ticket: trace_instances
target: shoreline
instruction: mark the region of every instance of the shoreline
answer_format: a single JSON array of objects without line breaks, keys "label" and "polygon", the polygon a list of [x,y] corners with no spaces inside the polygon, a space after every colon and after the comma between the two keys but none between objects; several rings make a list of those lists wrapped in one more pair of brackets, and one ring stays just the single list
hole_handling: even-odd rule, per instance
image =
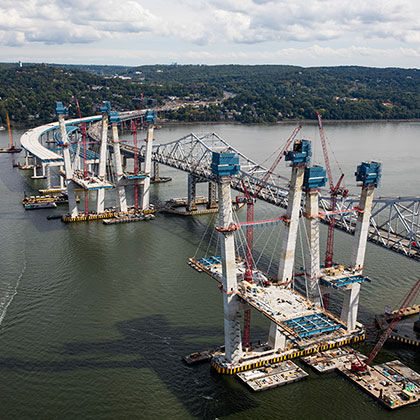
[{"label": "shoreline", "polygon": [[[272,123],[267,122],[261,123],[245,123],[237,121],[180,121],[171,120],[165,121],[158,121],[157,126],[165,127],[176,126],[201,125],[220,125],[224,124],[229,125],[258,126],[269,126],[293,124],[317,124],[317,120],[283,120]],[[399,123],[420,122],[420,119],[373,119],[355,120],[323,120],[323,125],[334,124],[338,124],[347,123],[352,124],[361,123],[365,124],[370,123],[390,123],[388,122]],[[24,124],[17,123],[12,126],[12,129],[21,129],[26,131],[37,127],[38,125],[25,126]]]},{"label": "shoreline", "polygon": [[[237,121],[164,121],[158,122],[158,125],[165,127],[169,126],[186,125],[219,125],[223,124],[232,125],[266,126],[270,126],[286,124],[318,124],[316,120],[283,120],[272,123],[264,122],[266,123],[245,123]],[[330,124],[338,124],[347,123],[351,124],[360,123],[380,123],[399,122],[403,123],[412,122],[420,122],[420,119],[366,119],[362,120],[323,120],[323,125]]]}]

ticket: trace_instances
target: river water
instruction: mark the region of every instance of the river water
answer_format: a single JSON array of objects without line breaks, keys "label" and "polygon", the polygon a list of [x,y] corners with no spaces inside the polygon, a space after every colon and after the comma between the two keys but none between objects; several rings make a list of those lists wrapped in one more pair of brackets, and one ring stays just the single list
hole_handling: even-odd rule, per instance
[{"label": "river water", "polygon": [[[12,168],[13,155],[0,154],[0,274],[0,420],[53,419],[257,419],[287,418],[296,419],[395,419],[420,418],[420,405],[390,413],[337,374],[318,375],[306,368],[311,377],[301,382],[261,393],[252,393],[236,379],[215,374],[207,364],[189,367],[180,360],[187,353],[220,345],[223,341],[222,296],[210,278],[191,269],[187,264],[188,257],[216,251],[207,226],[215,221],[212,216],[182,218],[160,213],[154,222],[107,226],[100,223],[66,225],[57,220],[47,221],[46,214],[59,213],[61,209],[25,212],[20,203],[24,190],[31,194],[44,186],[44,180],[31,180],[32,173]],[[361,161],[373,159],[383,161],[383,180],[377,195],[419,195],[420,123],[338,123],[325,125],[327,136],[346,175],[346,185],[355,193],[354,170]],[[366,256],[366,273],[373,281],[362,286],[359,319],[368,324],[373,323],[373,314],[383,311],[385,305],[397,306],[419,275],[419,264],[369,243]],[[169,142],[187,134],[214,131],[236,148],[259,163],[274,153],[291,134],[295,125],[247,126],[222,124],[166,127],[155,132],[156,142]],[[161,166],[161,175],[173,177],[173,182],[152,186],[152,201],[156,203],[186,195],[186,174]],[[388,343],[377,358],[379,362],[398,358],[420,372],[420,353]],[[335,259],[348,264],[352,237],[337,231],[336,236]],[[314,161],[322,163],[322,153],[316,124],[304,124],[302,137],[314,140]],[[268,331],[268,321],[253,313],[251,339],[265,339]],[[281,210],[258,202],[255,218],[276,217]],[[373,335],[360,349],[367,353],[376,339]],[[7,133],[0,132],[0,147],[7,146]],[[262,261],[270,260],[270,247],[266,247]],[[289,171],[282,161],[279,171],[287,175]],[[298,249],[297,266],[302,261]]]}]

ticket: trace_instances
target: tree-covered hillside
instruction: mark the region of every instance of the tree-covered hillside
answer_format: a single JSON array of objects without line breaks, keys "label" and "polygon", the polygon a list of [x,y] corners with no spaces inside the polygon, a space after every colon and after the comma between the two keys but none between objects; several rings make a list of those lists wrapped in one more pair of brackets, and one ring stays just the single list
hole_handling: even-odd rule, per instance
[{"label": "tree-covered hillside", "polygon": [[193,65],[159,65],[134,67],[112,66],[36,65],[19,66],[6,63],[0,65],[0,124],[4,124],[7,111],[13,122],[25,125],[37,125],[54,119],[54,102],[61,101],[70,106],[71,117],[77,115],[74,103],[75,96],[79,100],[83,116],[94,113],[102,100],[110,100],[116,110],[134,109],[138,106],[140,94],[144,92],[146,106],[166,106],[160,117],[182,121],[208,121],[273,122],[290,119],[316,119],[315,111],[320,111],[325,119],[403,119],[420,118],[420,71],[415,69],[348,67],[333,67],[305,68],[293,66],[262,65],[256,66],[223,65],[217,66]]}]

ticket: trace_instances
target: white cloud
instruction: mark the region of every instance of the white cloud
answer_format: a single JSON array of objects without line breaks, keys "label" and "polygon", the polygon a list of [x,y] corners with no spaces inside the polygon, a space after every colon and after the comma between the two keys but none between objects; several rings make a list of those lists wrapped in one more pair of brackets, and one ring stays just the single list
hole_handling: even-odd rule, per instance
[{"label": "white cloud", "polygon": [[[310,0],[179,0],[171,3],[165,0],[3,0],[0,3],[0,45],[15,48],[46,46],[49,50],[56,44],[70,49],[70,44],[77,44],[82,48],[93,48],[118,41],[122,49],[155,48],[157,58],[164,52],[171,57],[178,55],[187,59],[189,50],[194,54],[202,54],[203,60],[210,60],[205,51],[215,55],[244,59],[251,56],[253,61],[266,55],[264,51],[271,51],[271,57],[279,57],[272,51],[304,51],[313,61],[321,57],[341,59],[357,59],[374,55],[374,51],[399,51],[402,56],[414,58],[413,54],[402,51],[417,51],[420,43],[420,2],[412,0]],[[362,51],[370,51],[367,55]]]}]

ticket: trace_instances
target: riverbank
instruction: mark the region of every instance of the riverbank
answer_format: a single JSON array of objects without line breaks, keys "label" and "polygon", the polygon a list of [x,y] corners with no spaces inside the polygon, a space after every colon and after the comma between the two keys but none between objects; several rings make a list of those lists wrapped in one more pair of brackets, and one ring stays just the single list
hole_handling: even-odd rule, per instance
[{"label": "riverbank", "polygon": [[[231,125],[254,126],[272,126],[288,124],[317,124],[317,120],[299,120],[283,120],[272,123],[265,122],[263,123],[245,123],[237,121],[228,120],[214,121],[185,121],[163,120],[159,120],[158,124],[163,127],[197,125],[197,124],[204,125]],[[391,123],[406,122],[420,122],[420,119],[385,119],[345,120],[323,120],[323,124],[340,124],[347,123],[351,124],[370,123],[386,123],[393,122]]]}]

